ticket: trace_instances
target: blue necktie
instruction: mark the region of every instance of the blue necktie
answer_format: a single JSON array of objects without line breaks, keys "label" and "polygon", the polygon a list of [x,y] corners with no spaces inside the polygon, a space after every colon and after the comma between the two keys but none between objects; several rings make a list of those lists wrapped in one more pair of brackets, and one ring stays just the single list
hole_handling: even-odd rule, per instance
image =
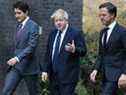
[{"label": "blue necktie", "polygon": [[56,41],[55,46],[53,58],[53,64],[55,64],[57,62],[59,53],[59,49],[61,36],[61,31],[59,31]]}]

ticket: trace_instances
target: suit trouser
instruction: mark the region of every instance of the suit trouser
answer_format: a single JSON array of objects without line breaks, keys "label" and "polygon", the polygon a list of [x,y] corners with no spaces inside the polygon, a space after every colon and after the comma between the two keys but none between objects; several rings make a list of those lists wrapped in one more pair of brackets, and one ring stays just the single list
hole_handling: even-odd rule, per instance
[{"label": "suit trouser", "polygon": [[73,82],[72,84],[72,82],[68,83],[64,83],[58,82],[60,81],[56,78],[55,78],[52,80],[51,78],[49,87],[50,91],[50,95],[75,95],[75,89],[77,82]]},{"label": "suit trouser", "polygon": [[25,82],[27,86],[29,93],[29,95],[39,95],[39,86],[38,75],[27,75],[21,76],[17,70],[14,69],[9,72],[8,73],[5,79],[5,82],[3,90],[2,95],[13,95],[13,94],[16,89],[16,88],[21,80],[24,79]]},{"label": "suit trouser", "polygon": [[118,86],[116,81],[111,81],[103,80],[101,88],[102,88],[101,91],[100,95],[116,95],[116,91],[117,93]]}]

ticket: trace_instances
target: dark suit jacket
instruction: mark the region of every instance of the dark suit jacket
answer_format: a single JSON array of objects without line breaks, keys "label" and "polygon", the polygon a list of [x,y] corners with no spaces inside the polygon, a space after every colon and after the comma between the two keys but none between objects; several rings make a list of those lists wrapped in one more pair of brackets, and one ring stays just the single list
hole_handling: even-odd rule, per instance
[{"label": "dark suit jacket", "polygon": [[13,68],[17,70],[22,74],[35,74],[39,73],[39,64],[34,61],[36,58],[35,53],[38,42],[39,34],[39,27],[35,22],[30,19],[26,22],[26,24],[22,30],[19,37],[15,39],[15,49],[14,56],[17,56],[20,62],[13,66],[12,68],[13,70]]},{"label": "dark suit jacket", "polygon": [[113,81],[117,81],[121,73],[126,73],[126,28],[123,27],[117,23],[114,28],[111,34],[107,44],[107,48],[106,49],[104,48],[103,47],[101,39],[102,39],[103,32],[102,30],[100,34],[99,49],[99,56],[96,63],[96,69],[102,71],[102,72],[107,80]]},{"label": "dark suit jacket", "polygon": [[[69,27],[66,33],[60,49],[59,58],[56,60],[58,61],[56,65],[52,64],[52,55],[53,45],[55,38],[56,35],[58,30],[56,28],[54,31],[53,30],[49,36],[48,42],[46,55],[45,62],[46,64],[44,70],[45,71],[49,72],[50,77],[51,79],[54,75],[55,76],[53,72],[55,71],[56,76],[58,80],[59,81],[64,83],[75,82],[78,80],[79,72],[79,60],[80,56],[84,56],[86,53],[86,48],[84,39],[82,35],[79,31],[76,30],[71,27]],[[72,42],[73,39],[75,41],[76,51],[74,54],[70,53],[66,51],[65,50],[65,45],[68,43]],[[55,69],[56,70],[52,70],[54,65]]]}]

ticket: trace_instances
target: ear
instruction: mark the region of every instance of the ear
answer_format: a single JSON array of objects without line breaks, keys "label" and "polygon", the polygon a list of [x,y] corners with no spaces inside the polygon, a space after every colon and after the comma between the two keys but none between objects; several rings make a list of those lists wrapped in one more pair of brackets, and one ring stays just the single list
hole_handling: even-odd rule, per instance
[{"label": "ear", "polygon": [[25,14],[28,16],[28,12],[27,10]]},{"label": "ear", "polygon": [[115,19],[115,15],[113,14],[112,13],[111,18]]}]

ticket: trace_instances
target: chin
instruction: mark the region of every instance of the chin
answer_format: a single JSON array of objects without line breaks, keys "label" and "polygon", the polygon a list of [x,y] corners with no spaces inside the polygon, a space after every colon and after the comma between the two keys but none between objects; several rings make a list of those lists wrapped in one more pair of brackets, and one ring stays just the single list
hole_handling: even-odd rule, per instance
[{"label": "chin", "polygon": [[21,22],[21,20],[16,20],[19,22]]},{"label": "chin", "polygon": [[60,27],[57,27],[58,30],[62,30],[64,28]]},{"label": "chin", "polygon": [[105,23],[101,23],[105,26],[107,26],[107,24]]},{"label": "chin", "polygon": [[22,22],[22,20],[21,19],[17,19],[18,22]]}]

